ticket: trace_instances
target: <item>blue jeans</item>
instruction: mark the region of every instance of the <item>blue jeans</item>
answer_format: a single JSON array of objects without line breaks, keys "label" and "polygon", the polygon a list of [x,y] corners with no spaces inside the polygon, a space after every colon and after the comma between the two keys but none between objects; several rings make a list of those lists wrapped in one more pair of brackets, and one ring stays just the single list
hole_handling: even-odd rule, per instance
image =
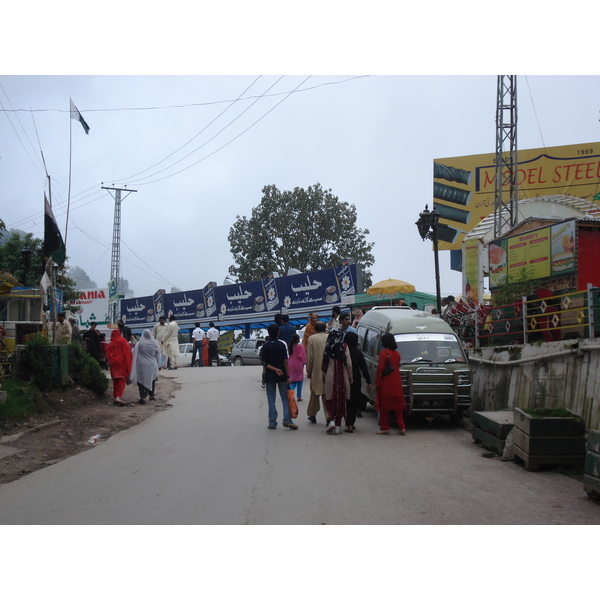
[{"label": "blue jeans", "polygon": [[299,381],[290,383],[290,387],[292,390],[296,390],[296,398],[298,399],[302,399],[303,380]]},{"label": "blue jeans", "polygon": [[268,417],[270,426],[276,426],[278,415],[276,407],[276,398],[277,388],[279,389],[279,393],[283,406],[283,423],[288,423],[292,422],[287,399],[287,382],[281,382],[275,383],[273,382],[266,382],[266,392],[268,403]]}]

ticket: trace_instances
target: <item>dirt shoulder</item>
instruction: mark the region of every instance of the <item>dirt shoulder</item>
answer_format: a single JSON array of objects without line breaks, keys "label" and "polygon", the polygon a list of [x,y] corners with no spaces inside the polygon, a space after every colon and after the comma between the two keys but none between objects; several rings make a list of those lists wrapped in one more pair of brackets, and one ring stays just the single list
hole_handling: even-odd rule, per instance
[{"label": "dirt shoulder", "polygon": [[7,483],[93,447],[90,438],[99,434],[99,444],[118,432],[136,425],[155,414],[171,407],[170,400],[178,386],[173,379],[160,374],[156,389],[156,400],[142,405],[137,403],[138,399],[137,386],[127,386],[122,399],[128,404],[124,407],[117,407],[112,405],[112,383],[104,396],[99,397],[88,390],[77,386],[64,391],[55,391],[45,396],[50,407],[41,415],[37,415],[20,424],[3,425],[0,431],[0,484]]}]

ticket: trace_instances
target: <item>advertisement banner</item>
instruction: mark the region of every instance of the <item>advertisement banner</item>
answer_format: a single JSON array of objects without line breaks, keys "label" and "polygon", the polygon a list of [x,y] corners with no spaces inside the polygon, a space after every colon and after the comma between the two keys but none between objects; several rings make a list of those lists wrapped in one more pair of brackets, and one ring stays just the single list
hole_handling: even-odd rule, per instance
[{"label": "advertisement banner", "polygon": [[[438,226],[439,250],[460,249],[465,235],[484,218],[494,212],[495,194],[495,153],[477,155],[434,159],[433,187],[434,205],[441,216]],[[518,150],[517,157],[518,164],[517,179],[519,199],[550,195],[572,195],[600,204],[600,143],[591,143],[536,149]],[[507,181],[504,185],[508,191],[509,185]],[[503,199],[508,200],[506,191]]]},{"label": "advertisement banner", "polygon": [[274,311],[279,310],[280,306],[279,297],[277,286],[277,281],[279,278],[274,277],[272,272],[268,277],[262,280],[264,291],[264,296],[266,300],[267,308],[268,311]]},{"label": "advertisement banner", "polygon": [[204,302],[204,295],[202,289],[190,291],[165,294],[165,304],[167,317],[173,316],[177,319],[186,319],[201,318],[205,317]]},{"label": "advertisement banner", "polygon": [[288,310],[292,309],[303,308],[310,312],[312,307],[327,304],[334,305],[343,303],[350,289],[354,289],[357,276],[356,272],[357,264],[347,264],[336,269],[331,269],[284,277],[281,281],[280,286],[281,296],[284,309]]},{"label": "advertisement banner", "polygon": [[221,317],[249,314],[250,313],[259,313],[267,310],[267,304],[265,300],[265,294],[262,281],[253,281],[255,282],[243,283],[218,287],[218,294],[219,310]]},{"label": "advertisement banner", "polygon": [[127,326],[135,325],[139,325],[151,323],[153,324],[158,320],[155,315],[153,297],[149,296],[145,297],[120,299],[120,317]]},{"label": "advertisement banner", "polygon": [[108,307],[109,301],[108,297],[109,293],[108,287],[99,289],[86,289],[78,290],[79,296],[76,303],[80,308],[77,313],[72,313],[77,319],[78,324],[82,328],[89,328],[91,322],[96,322],[99,327],[108,323]]},{"label": "advertisement banner", "polygon": [[216,316],[217,310],[217,302],[216,291],[217,287],[215,282],[209,282],[203,289],[204,303],[204,307],[205,317],[210,318]]},{"label": "advertisement banner", "polygon": [[489,244],[490,278],[490,287],[498,287],[505,283],[514,283],[522,281],[528,281],[566,275],[577,271],[577,263],[575,254],[576,240],[576,220],[571,220],[551,226],[529,231],[503,239],[497,240]]},{"label": "advertisement banner", "polygon": [[463,294],[468,298],[477,304],[479,304],[483,296],[483,277],[480,257],[482,244],[479,239],[472,239],[465,243],[463,265],[464,263],[464,287]]},{"label": "advertisement banner", "polygon": [[157,321],[161,316],[166,318],[165,302],[165,298],[166,294],[164,289],[159,289],[154,295],[152,299],[153,300],[153,304],[155,320]]},{"label": "advertisement banner", "polygon": [[507,275],[509,283],[537,279],[546,278],[551,275],[550,264],[551,251],[550,234],[550,227],[527,232],[520,235],[508,238],[508,270]]}]

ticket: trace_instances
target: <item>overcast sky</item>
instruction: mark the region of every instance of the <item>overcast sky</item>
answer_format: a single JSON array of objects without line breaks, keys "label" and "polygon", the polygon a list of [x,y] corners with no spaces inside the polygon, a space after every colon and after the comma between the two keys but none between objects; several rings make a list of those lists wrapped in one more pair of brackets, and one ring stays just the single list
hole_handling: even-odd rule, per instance
[{"label": "overcast sky", "polygon": [[[313,56],[302,70],[302,60],[291,61],[287,72],[284,62],[246,64],[242,45],[239,71],[231,57],[221,71],[248,75],[135,76],[131,75],[0,75],[0,171],[1,217],[7,225],[43,237],[43,194],[48,189],[46,169],[51,178],[54,213],[64,236],[71,163],[71,205],[66,243],[70,266],[81,266],[100,287],[106,286],[110,273],[115,198],[101,185],[134,188],[122,203],[121,273],[137,296],[148,295],[160,288],[197,289],[214,280],[221,286],[232,262],[227,235],[237,216],[248,216],[261,199],[263,186],[273,184],[283,191],[318,183],[357,208],[358,227],[370,230],[367,239],[374,242],[373,281],[396,277],[414,284],[419,291],[435,293],[432,245],[421,240],[414,222],[427,203],[432,208],[433,159],[493,152],[495,148],[496,73],[480,67],[474,52],[473,70],[487,75],[420,75],[394,75],[367,75],[382,70],[376,56],[350,64],[340,61],[339,75],[309,75],[320,70]],[[600,76],[559,76],[549,74],[518,76],[518,145],[521,149],[599,141]],[[461,293],[461,276],[449,269],[449,252],[440,255],[442,294]],[[119,72],[113,56],[94,54],[97,72]],[[69,114],[70,97],[90,127],[89,136]],[[437,62],[425,65],[422,72],[443,72],[450,65]],[[128,39],[124,70],[131,70],[135,53]],[[140,60],[140,72],[163,71],[164,63],[153,65]],[[35,61],[26,62],[16,73],[36,73]],[[436,50],[440,61],[445,55],[443,48]],[[456,71],[469,71],[462,63]],[[414,71],[403,65],[399,72]]]}]

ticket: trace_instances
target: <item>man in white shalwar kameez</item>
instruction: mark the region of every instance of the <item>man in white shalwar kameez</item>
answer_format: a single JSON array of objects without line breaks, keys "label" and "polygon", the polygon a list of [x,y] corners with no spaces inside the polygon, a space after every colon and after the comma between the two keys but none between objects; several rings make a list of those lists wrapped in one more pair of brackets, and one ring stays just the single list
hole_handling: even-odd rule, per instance
[{"label": "man in white shalwar kameez", "polygon": [[167,334],[163,342],[164,353],[167,355],[168,361],[168,368],[171,370],[178,368],[176,359],[179,355],[179,341],[178,337],[179,327],[175,320],[175,315],[170,315],[169,320]]},{"label": "man in white shalwar kameez", "polygon": [[159,322],[155,324],[152,330],[152,337],[154,337],[158,344],[162,354],[163,358],[161,362],[161,367],[167,367],[166,362],[167,358],[166,349],[164,345],[164,341],[168,334],[169,330],[169,325],[165,321],[164,315],[159,317]]}]

